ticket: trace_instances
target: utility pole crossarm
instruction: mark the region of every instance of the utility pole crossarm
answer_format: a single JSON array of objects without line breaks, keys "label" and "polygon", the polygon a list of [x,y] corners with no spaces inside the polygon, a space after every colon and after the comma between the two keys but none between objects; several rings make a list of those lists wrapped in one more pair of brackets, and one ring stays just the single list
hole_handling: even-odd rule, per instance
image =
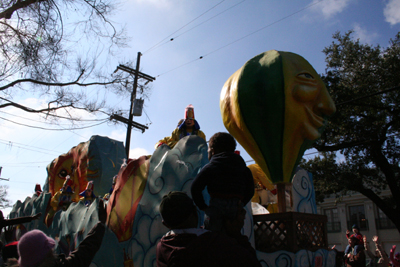
[{"label": "utility pole crossarm", "polygon": [[115,120],[119,121],[128,125],[128,127],[134,127],[139,129],[142,130],[142,134],[147,128],[148,130],[148,126],[143,125],[133,121],[129,121],[129,119],[127,119],[117,114],[113,114],[110,116],[110,120]]},{"label": "utility pole crossarm", "polygon": [[[125,66],[121,64],[120,64],[115,71],[120,70],[127,72],[135,76],[136,70],[129,67]],[[151,82],[155,80],[156,80],[156,78],[138,71],[138,77],[141,78],[145,79]]]},{"label": "utility pole crossarm", "polygon": [[136,93],[138,85],[138,79],[140,78],[144,79],[148,81],[146,84],[155,80],[156,78],[149,75],[143,73],[139,71],[140,63],[140,58],[142,54],[138,52],[136,64],[136,70],[129,67],[125,66],[121,64],[117,67],[114,73],[120,70],[124,71],[134,76],[134,80],[133,89],[131,95],[131,101],[129,115],[129,119],[124,118],[116,114],[111,115],[110,119],[114,119],[122,122],[128,124],[127,133],[125,147],[127,159],[129,157],[130,141],[131,135],[131,131],[132,127],[136,127],[144,132],[148,127],[140,124],[133,121],[133,109],[134,101],[136,97]]}]

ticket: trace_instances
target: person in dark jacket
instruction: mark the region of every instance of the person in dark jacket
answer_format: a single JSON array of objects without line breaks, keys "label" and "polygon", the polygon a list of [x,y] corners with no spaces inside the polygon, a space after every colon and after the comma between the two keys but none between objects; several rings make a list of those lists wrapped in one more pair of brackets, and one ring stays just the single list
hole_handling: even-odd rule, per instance
[{"label": "person in dark jacket", "polygon": [[366,266],[366,259],[363,245],[358,245],[358,239],[354,236],[352,236],[348,239],[349,243],[349,249],[346,248],[345,255],[344,254],[345,258],[346,267],[362,267]]},{"label": "person in dark jacket", "polygon": [[[232,220],[237,217],[238,207],[243,208],[250,201],[254,194],[254,185],[252,173],[245,163],[241,156],[235,153],[236,145],[236,140],[228,133],[220,132],[213,135],[209,141],[208,155],[210,162],[206,164],[196,177],[191,186],[191,192],[193,200],[199,209],[205,211],[205,228],[214,231],[225,231],[224,226],[226,221]],[[208,207],[205,201],[202,192],[206,187],[210,196],[210,201]]]},{"label": "person in dark jacket", "polygon": [[[157,266],[162,267],[172,266],[177,267],[201,267],[199,266],[218,267],[223,266],[240,267],[244,266],[251,267],[261,267],[254,249],[250,244],[245,236],[234,238],[229,237],[223,233],[217,232],[212,232],[198,227],[198,212],[192,200],[183,192],[174,191],[164,196],[160,205],[160,212],[165,226],[170,229],[161,239],[157,246],[156,256]],[[240,222],[236,224],[230,224],[231,228],[235,225],[241,228]]]},{"label": "person in dark jacket", "polygon": [[7,266],[12,266],[27,267],[31,266],[44,267],[55,267],[59,266],[68,267],[68,266],[75,267],[88,267],[91,263],[95,255],[100,248],[105,231],[105,224],[107,216],[103,201],[99,199],[98,215],[99,221],[89,232],[85,238],[80,244],[75,252],[74,250],[67,258],[64,254],[54,255],[53,250],[56,241],[39,230],[32,230],[23,235],[18,244],[18,250],[19,256],[18,263],[13,265],[10,261]]}]

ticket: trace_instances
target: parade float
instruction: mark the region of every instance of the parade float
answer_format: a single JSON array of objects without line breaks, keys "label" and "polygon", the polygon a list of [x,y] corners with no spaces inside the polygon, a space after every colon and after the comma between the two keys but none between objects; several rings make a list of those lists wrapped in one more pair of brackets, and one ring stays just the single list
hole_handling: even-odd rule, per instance
[{"label": "parade float", "polygon": [[[256,205],[263,204],[266,209],[254,213],[251,202],[246,207],[246,218],[242,232],[255,247],[261,266],[335,266],[336,252],[327,248],[326,217],[316,214],[315,196],[311,174],[297,166],[305,151],[320,135],[326,123],[326,117],[334,113],[335,107],[322,81],[309,63],[299,55],[272,50],[254,57],[228,79],[221,92],[220,107],[224,125],[255,161],[251,168],[257,190],[253,199]],[[172,149],[166,145],[159,146],[153,154],[126,160],[124,144],[106,137],[94,136],[87,142],[82,143],[52,161],[47,168],[48,174],[41,193],[36,193],[14,205],[10,217],[26,216],[42,212],[42,218],[20,226],[15,234],[17,240],[26,230],[39,229],[57,240],[56,253],[68,253],[75,249],[98,220],[97,205],[100,196],[105,198],[107,203],[107,229],[100,249],[93,260],[91,266],[156,266],[156,244],[168,230],[162,223],[158,208],[163,196],[171,191],[184,191],[190,195],[190,185],[200,170],[208,161],[206,140],[194,135],[182,138]],[[89,202],[79,199],[79,193],[91,188],[96,197]],[[265,201],[266,191],[275,196]],[[68,190],[69,196],[65,202],[60,201]],[[66,183],[71,189],[66,190]]]}]

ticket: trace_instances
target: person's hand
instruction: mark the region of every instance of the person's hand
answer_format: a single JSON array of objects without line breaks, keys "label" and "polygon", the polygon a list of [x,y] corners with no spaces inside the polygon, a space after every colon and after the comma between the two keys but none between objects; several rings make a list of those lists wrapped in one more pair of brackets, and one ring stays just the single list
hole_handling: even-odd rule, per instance
[{"label": "person's hand", "polygon": [[346,235],[349,235],[350,233],[350,231],[348,230],[346,230]]},{"label": "person's hand", "polygon": [[372,241],[376,243],[378,243],[378,236],[373,236]]},{"label": "person's hand", "polygon": [[107,214],[106,209],[104,203],[102,199],[99,200],[98,209],[98,217],[100,222],[104,224],[106,223],[107,218]]},{"label": "person's hand", "polygon": [[367,238],[365,234],[363,237],[363,242],[366,243],[367,243]]},{"label": "person's hand", "polygon": [[32,216],[32,220],[36,220],[40,218],[42,214],[43,213],[38,213]]}]

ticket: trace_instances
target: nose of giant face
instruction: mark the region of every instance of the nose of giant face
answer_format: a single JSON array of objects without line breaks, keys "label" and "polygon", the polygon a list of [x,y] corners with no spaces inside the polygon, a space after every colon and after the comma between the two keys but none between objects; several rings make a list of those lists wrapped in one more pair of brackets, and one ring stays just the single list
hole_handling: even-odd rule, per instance
[{"label": "nose of giant face", "polygon": [[336,111],[336,107],[334,103],[325,86],[323,86],[316,106],[315,107],[315,108],[317,112],[315,113],[325,116],[329,116],[333,115]]}]

